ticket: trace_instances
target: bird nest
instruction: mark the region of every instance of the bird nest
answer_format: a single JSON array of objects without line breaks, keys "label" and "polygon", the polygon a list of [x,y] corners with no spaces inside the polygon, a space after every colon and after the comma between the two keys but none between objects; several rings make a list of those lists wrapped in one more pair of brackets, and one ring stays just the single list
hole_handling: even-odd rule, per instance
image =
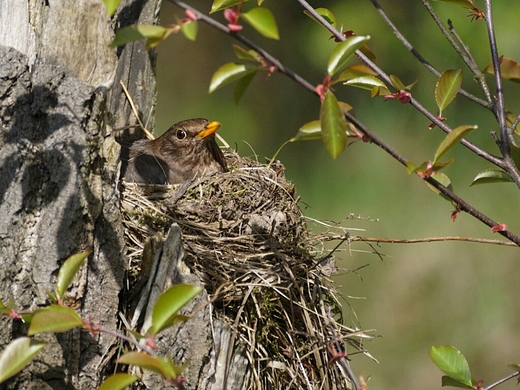
[{"label": "bird nest", "polygon": [[346,389],[352,387],[346,355],[347,343],[361,351],[361,341],[365,334],[344,325],[342,307],[330,278],[335,269],[333,256],[323,254],[323,237],[313,235],[307,228],[306,219],[300,210],[293,185],[286,180],[283,165],[277,162],[267,166],[250,159],[239,157],[235,152],[226,152],[226,159],[231,172],[214,175],[182,187],[160,186],[144,186],[125,184],[123,188],[123,211],[126,235],[132,267],[138,269],[144,241],[156,232],[166,232],[174,221],[179,224],[186,253],[185,262],[190,269],[203,283],[213,303],[215,315],[230,324],[247,346],[247,357],[253,374],[249,388],[274,389]]}]

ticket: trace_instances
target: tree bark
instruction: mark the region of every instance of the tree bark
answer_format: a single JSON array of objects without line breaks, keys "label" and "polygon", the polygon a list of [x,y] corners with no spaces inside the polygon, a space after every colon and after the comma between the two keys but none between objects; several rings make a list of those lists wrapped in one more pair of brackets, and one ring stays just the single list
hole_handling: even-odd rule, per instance
[{"label": "tree bark", "polygon": [[[119,294],[122,288],[126,264],[117,189],[119,153],[111,128],[136,122],[120,89],[119,81],[124,80],[140,112],[153,118],[155,99],[154,55],[147,52],[142,41],[117,50],[108,48],[114,28],[134,23],[152,23],[156,21],[160,1],[124,1],[111,22],[100,0],[59,0],[37,1],[1,0],[0,5],[0,116],[1,122],[0,157],[0,286],[0,299],[5,303],[12,299],[20,310],[33,310],[47,303],[47,293],[53,291],[58,268],[68,256],[83,250],[93,250],[71,293],[81,317],[115,330],[118,319]],[[104,375],[102,361],[114,338],[103,333],[96,337],[77,329],[66,333],[37,336],[50,342],[28,368],[1,385],[8,389],[95,389]],[[0,331],[0,348],[28,331],[20,320],[2,319]]]},{"label": "tree bark", "polygon": [[[116,330],[118,326],[127,265],[121,220],[118,185],[120,149],[113,132],[137,123],[120,82],[126,85],[146,127],[153,130],[156,87],[155,74],[155,53],[146,51],[142,41],[115,50],[108,48],[115,29],[136,23],[152,24],[157,21],[160,0],[127,0],[122,2],[116,15],[110,21],[101,2],[92,0],[55,0],[39,1],[0,0],[0,113],[1,127],[0,150],[0,283],[0,300],[5,304],[13,299],[18,310],[34,310],[49,303],[48,292],[53,292],[58,268],[69,255],[86,250],[93,251],[69,293],[82,319]],[[195,307],[207,305],[188,322],[160,335],[158,354],[172,356],[179,362],[190,361],[185,373],[189,388],[217,390],[227,388],[240,389],[247,385],[247,361],[235,347],[230,326],[212,319],[207,296],[204,292],[185,309],[187,314]],[[65,333],[37,335],[37,339],[49,342],[29,366],[0,386],[7,389],[96,389],[108,373],[112,347],[119,345],[114,337],[103,332],[95,336],[76,329]],[[179,227],[174,224],[166,240],[158,239],[157,266],[167,267],[159,291],[144,290],[139,299],[146,319],[159,293],[175,282],[200,284],[199,279],[182,270],[182,246]],[[16,338],[27,334],[27,326],[20,320],[1,318],[0,349]],[[142,380],[148,389],[172,388],[159,377],[145,374]]]}]

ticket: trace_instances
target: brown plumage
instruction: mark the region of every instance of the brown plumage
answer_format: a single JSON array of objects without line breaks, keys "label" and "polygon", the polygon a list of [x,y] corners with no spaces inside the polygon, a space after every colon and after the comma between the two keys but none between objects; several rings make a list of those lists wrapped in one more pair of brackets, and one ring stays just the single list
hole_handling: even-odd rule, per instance
[{"label": "brown plumage", "polygon": [[145,139],[134,142],[128,149],[127,166],[123,166],[123,177],[130,182],[160,184],[172,184],[183,183],[192,179],[217,172],[227,171],[226,163],[222,152],[215,141],[215,133],[220,126],[220,122],[210,122],[205,119],[197,118],[182,121],[175,124],[161,136],[154,140]]}]

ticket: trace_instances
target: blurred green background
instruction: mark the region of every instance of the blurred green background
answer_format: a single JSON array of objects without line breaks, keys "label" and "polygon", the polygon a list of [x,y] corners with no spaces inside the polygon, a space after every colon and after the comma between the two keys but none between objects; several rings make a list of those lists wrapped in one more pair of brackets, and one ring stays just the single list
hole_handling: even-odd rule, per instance
[{"label": "blurred green background", "polygon": [[[428,350],[433,345],[451,344],[461,350],[468,359],[474,377],[488,384],[510,373],[506,365],[520,361],[520,292],[518,266],[520,255],[517,248],[458,242],[439,243],[382,245],[376,249],[385,255],[382,262],[366,244],[357,243],[339,253],[338,265],[343,270],[336,279],[357,315],[352,321],[364,329],[373,329],[381,337],[367,343],[366,348],[379,360],[379,365],[364,356],[351,356],[354,372],[371,378],[369,389],[440,389],[441,373],[428,358]],[[317,219],[337,221],[350,228],[365,229],[364,237],[417,238],[441,236],[501,237],[490,233],[490,229],[467,215],[460,214],[455,223],[450,218],[453,207],[434,193],[417,177],[407,175],[405,169],[374,145],[357,143],[348,148],[338,159],[332,161],[320,141],[288,144],[278,157],[285,165],[287,177],[295,183],[306,215]],[[260,161],[273,155],[282,143],[293,136],[301,125],[319,117],[319,100],[285,76],[259,74],[237,107],[233,100],[233,85],[208,95],[208,88],[212,73],[223,64],[236,60],[232,49],[233,39],[200,23],[197,41],[192,43],[180,35],[172,36],[158,48],[158,95],[156,132],[160,134],[176,121],[192,117],[204,117],[222,122],[220,133],[243,156],[257,155]],[[331,9],[344,29],[372,37],[368,45],[376,53],[378,65],[401,78],[405,84],[420,80],[411,92],[431,111],[436,112],[433,90],[435,80],[395,38],[368,0],[323,1],[312,4]],[[269,41],[245,25],[243,33],[313,84],[319,84],[325,74],[327,60],[334,45],[327,32],[305,15],[297,1],[265,2],[274,13],[280,27],[281,41]],[[406,157],[417,163],[431,158],[444,135],[437,129],[428,131],[428,121],[407,105],[370,98],[368,92],[337,85],[336,94],[354,107],[356,116]],[[450,154],[456,157],[455,163],[446,169],[458,194],[496,221],[506,223],[513,232],[520,233],[518,189],[512,184],[469,187],[474,175],[491,166],[458,145]],[[482,97],[470,73],[440,33],[419,0],[389,0],[380,2],[389,16],[422,55],[439,70],[461,67],[464,71],[464,88]],[[480,128],[469,136],[470,140],[493,153],[498,153],[489,131],[498,128],[491,113],[459,96],[444,113],[449,125],[477,124]],[[451,19],[460,35],[469,46],[480,68],[484,68],[490,60],[484,21],[471,22],[465,9],[434,1],[434,6],[444,22]],[[494,1],[493,6],[500,54],[520,60],[519,28],[520,2]],[[184,16],[184,12],[165,0],[161,13],[161,24],[167,25]],[[506,81],[506,105],[512,112],[519,113],[518,86]],[[203,12],[209,12],[211,1],[186,1]],[[516,390],[515,380],[499,387]],[[224,23],[222,12],[213,17]],[[348,271],[369,265],[356,273]],[[351,214],[361,218],[345,220]]]}]

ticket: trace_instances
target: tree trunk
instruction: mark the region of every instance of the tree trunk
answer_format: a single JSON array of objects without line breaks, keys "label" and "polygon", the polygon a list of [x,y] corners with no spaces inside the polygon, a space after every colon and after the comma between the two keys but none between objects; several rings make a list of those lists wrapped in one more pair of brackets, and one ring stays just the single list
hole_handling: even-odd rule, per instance
[{"label": "tree trunk", "polygon": [[[119,294],[123,285],[126,264],[117,185],[119,166],[119,148],[111,131],[114,127],[136,123],[118,83],[123,79],[141,113],[152,118],[155,100],[154,55],[146,52],[143,41],[116,50],[107,47],[113,37],[113,28],[134,23],[152,23],[156,21],[160,1],[127,1],[120,5],[118,14],[110,21],[101,2],[89,0],[57,0],[39,1],[1,0],[0,5],[0,109],[2,132],[0,143],[0,257],[0,299],[5,303],[12,299],[20,310],[33,310],[47,303],[47,293],[53,290],[58,268],[68,256],[83,250],[93,250],[71,293],[82,318],[115,330],[118,319]],[[1,385],[11,389],[88,389],[97,387],[103,375],[102,359],[115,338],[102,333],[96,338],[77,329],[66,333],[37,336],[50,342],[28,368]],[[13,339],[25,334],[27,329],[21,321],[4,319],[0,331],[0,344],[2,348]]]}]

